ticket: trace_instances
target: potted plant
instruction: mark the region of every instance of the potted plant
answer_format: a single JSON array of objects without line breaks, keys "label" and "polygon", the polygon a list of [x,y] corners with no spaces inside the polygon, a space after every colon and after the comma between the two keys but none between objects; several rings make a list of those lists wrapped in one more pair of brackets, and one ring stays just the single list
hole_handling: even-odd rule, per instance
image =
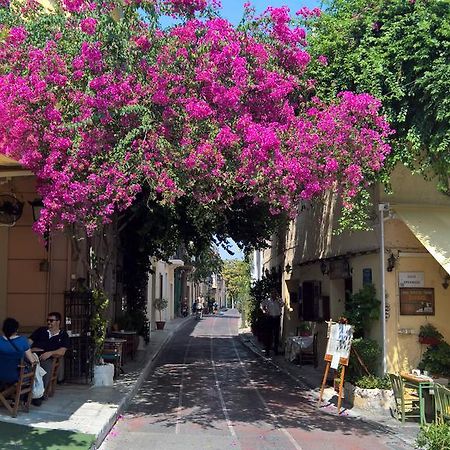
[{"label": "potted plant", "polygon": [[162,311],[167,308],[168,304],[167,300],[163,298],[156,298],[154,301],[154,308],[159,311],[159,315],[160,319],[159,321],[156,321],[156,326],[158,330],[163,330],[165,325],[165,321],[162,320]]},{"label": "potted plant", "polygon": [[419,337],[419,342],[422,344],[434,346],[439,344],[443,339],[443,335],[438,331],[434,325],[429,323],[420,326]]},{"label": "potted plant", "polygon": [[105,363],[102,357],[107,325],[107,321],[104,316],[109,301],[104,291],[100,290],[92,290],[92,297],[94,308],[90,323],[91,329],[91,336],[94,346],[94,356],[95,360],[94,373],[94,386],[113,386],[114,369],[114,365],[110,363]]}]

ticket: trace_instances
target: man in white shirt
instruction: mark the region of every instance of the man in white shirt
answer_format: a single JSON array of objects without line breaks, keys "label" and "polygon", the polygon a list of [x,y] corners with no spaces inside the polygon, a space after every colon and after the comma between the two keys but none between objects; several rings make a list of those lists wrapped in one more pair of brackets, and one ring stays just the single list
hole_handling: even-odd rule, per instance
[{"label": "man in white shirt", "polygon": [[266,328],[267,333],[265,341],[266,356],[269,356],[271,348],[273,348],[275,354],[278,354],[278,349],[280,330],[281,315],[284,304],[278,292],[274,289],[273,289],[270,296],[261,302],[261,309],[266,317]]}]

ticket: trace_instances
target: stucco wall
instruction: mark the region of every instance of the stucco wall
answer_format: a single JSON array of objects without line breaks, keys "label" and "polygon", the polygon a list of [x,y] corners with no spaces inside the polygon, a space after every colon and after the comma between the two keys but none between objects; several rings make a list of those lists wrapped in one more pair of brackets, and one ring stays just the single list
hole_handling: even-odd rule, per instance
[{"label": "stucco wall", "polygon": [[[32,229],[33,222],[32,209],[28,202],[36,198],[34,177],[17,177],[3,187],[2,192],[13,191],[19,199],[25,203],[22,216],[13,227],[1,229],[0,262],[2,269],[0,281],[0,308],[1,320],[6,316],[15,317],[19,322],[22,329],[29,330],[44,324],[47,313],[54,310],[64,313],[64,291],[68,288],[67,251],[67,238],[61,234],[52,235],[52,245],[48,252],[36,233]],[[40,264],[43,260],[49,262],[49,271],[40,271]]]}]

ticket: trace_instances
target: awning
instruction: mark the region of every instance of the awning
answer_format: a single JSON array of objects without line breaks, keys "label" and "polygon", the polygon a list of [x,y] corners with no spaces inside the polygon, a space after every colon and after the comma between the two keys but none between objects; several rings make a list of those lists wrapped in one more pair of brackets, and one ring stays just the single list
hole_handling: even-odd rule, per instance
[{"label": "awning", "polygon": [[400,217],[417,238],[442,267],[450,274],[450,207],[415,206],[399,205],[392,205],[392,208]]},{"label": "awning", "polygon": [[21,167],[20,163],[17,161],[3,154],[0,154],[0,166],[15,167]]}]

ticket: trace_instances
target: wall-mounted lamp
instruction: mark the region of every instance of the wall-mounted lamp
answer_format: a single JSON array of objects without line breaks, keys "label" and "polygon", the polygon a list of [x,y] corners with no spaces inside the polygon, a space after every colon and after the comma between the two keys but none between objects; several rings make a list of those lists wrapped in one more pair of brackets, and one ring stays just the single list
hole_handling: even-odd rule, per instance
[{"label": "wall-mounted lamp", "polygon": [[397,258],[395,257],[393,253],[392,252],[387,261],[387,265],[386,269],[388,272],[392,272],[395,267],[396,262]]},{"label": "wall-mounted lamp", "polygon": [[445,290],[446,289],[449,287],[450,275],[446,275],[444,278],[444,280],[442,284],[442,286]]},{"label": "wall-mounted lamp", "polygon": [[322,260],[320,266],[320,268],[322,275],[328,275],[329,273],[329,267],[326,263],[326,262]]},{"label": "wall-mounted lamp", "polygon": [[41,211],[42,210],[44,206],[43,202],[41,198],[35,198],[33,201],[29,201],[29,205],[30,204],[32,208],[33,218],[34,222],[35,222],[39,219]]},{"label": "wall-mounted lamp", "polygon": [[285,267],[285,271],[288,275],[289,274],[292,272],[292,267],[288,262],[288,265],[287,263]]}]

